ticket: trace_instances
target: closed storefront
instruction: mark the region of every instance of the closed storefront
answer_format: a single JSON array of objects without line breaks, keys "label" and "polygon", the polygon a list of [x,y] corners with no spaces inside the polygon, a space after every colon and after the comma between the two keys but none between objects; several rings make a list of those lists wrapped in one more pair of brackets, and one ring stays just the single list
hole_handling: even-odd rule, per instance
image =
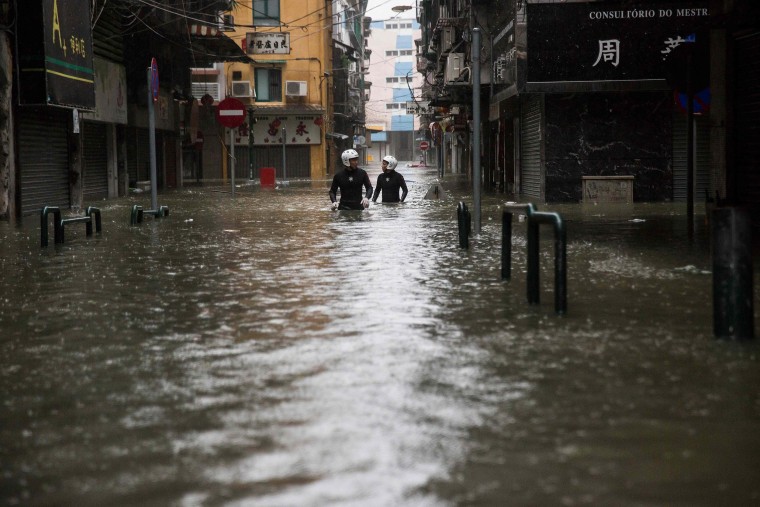
[{"label": "closed storefront", "polygon": [[58,206],[62,208],[69,208],[71,202],[70,197],[68,139],[68,125],[71,112],[67,110],[50,108],[24,108],[20,110],[18,126],[18,156],[21,186],[21,209],[23,216],[38,212],[43,206]]},{"label": "closed storefront", "polygon": [[[284,177],[289,178],[307,178],[311,177],[310,146],[293,146],[286,148],[285,157],[286,170],[283,174],[283,152],[282,147],[265,147],[255,146],[253,152],[253,180],[258,180],[260,167],[274,167],[276,171],[276,177],[280,179]],[[243,145],[235,145],[235,178],[244,179],[249,177],[249,158],[248,147]]]},{"label": "closed storefront", "polygon": [[91,201],[103,199],[108,197],[108,166],[107,123],[85,122],[83,126],[83,197],[85,206]]},{"label": "closed storefront", "polygon": [[[132,127],[127,129],[127,164],[129,176],[129,186],[134,187],[137,181],[150,181],[151,177],[150,170],[150,156],[149,133],[148,129]],[[163,164],[162,135],[160,131],[156,131],[155,135],[156,151],[157,184],[159,188],[162,187],[162,171]]]}]

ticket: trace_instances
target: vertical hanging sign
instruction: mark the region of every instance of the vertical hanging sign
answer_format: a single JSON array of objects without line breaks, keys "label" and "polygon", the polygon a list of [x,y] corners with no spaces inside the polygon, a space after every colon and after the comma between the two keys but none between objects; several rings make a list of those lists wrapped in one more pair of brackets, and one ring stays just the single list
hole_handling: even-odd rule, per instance
[{"label": "vertical hanging sign", "polygon": [[92,35],[89,16],[83,16],[90,8],[88,0],[42,0],[41,3],[29,2],[19,2],[18,18],[24,20],[24,28],[17,37],[20,56],[19,60],[21,103],[58,105],[91,109],[95,108],[95,91],[93,65]]}]

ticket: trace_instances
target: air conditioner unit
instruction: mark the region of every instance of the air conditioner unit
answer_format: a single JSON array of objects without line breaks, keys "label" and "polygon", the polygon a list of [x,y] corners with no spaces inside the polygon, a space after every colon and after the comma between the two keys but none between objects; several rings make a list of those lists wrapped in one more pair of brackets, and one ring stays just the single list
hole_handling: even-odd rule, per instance
[{"label": "air conditioner unit", "polygon": [[307,82],[303,81],[286,81],[285,91],[287,96],[292,96],[305,97],[307,94]]},{"label": "air conditioner unit", "polygon": [[232,81],[231,94],[234,97],[251,97],[251,84],[247,81]]},{"label": "air conditioner unit", "polygon": [[457,81],[465,69],[465,64],[464,53],[450,53],[447,57],[445,71],[445,81],[448,83]]}]

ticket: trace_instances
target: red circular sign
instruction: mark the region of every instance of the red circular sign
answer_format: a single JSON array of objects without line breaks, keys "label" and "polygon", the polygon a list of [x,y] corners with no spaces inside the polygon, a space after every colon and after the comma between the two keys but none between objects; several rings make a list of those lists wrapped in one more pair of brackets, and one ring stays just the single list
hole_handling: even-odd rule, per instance
[{"label": "red circular sign", "polygon": [[217,121],[222,125],[229,128],[235,128],[240,126],[245,120],[246,115],[245,106],[242,102],[237,99],[231,97],[227,97],[218,104],[216,114]]},{"label": "red circular sign", "polygon": [[429,148],[429,143],[426,141],[421,141],[419,146],[421,151],[427,151]]}]

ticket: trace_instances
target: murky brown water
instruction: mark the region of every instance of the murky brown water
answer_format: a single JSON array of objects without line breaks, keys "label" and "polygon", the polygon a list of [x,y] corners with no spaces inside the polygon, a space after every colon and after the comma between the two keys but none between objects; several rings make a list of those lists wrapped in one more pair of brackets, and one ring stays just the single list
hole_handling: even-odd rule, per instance
[{"label": "murky brown water", "polygon": [[482,228],[468,252],[458,249],[455,213],[457,200],[471,201],[466,186],[446,185],[453,195],[445,201],[422,200],[436,171],[400,167],[411,187],[406,205],[375,205],[366,213],[335,213],[328,210],[327,183],[298,184],[271,193],[240,187],[234,200],[217,188],[194,188],[160,196],[159,203],[170,207],[170,217],[129,227],[131,204],[149,205],[149,194],[101,203],[104,234],[86,239],[83,227],[69,227],[66,244],[39,248],[39,217],[29,217],[20,228],[0,222],[0,505],[314,505],[748,505],[760,503],[760,351],[757,345],[712,340],[711,269],[703,226],[689,243],[680,205],[640,205],[623,212],[567,206],[539,206],[562,214],[568,227],[568,316],[554,316],[550,231],[543,231],[541,306],[525,304],[525,226],[517,223],[512,282],[500,282],[500,196],[484,196]]}]

